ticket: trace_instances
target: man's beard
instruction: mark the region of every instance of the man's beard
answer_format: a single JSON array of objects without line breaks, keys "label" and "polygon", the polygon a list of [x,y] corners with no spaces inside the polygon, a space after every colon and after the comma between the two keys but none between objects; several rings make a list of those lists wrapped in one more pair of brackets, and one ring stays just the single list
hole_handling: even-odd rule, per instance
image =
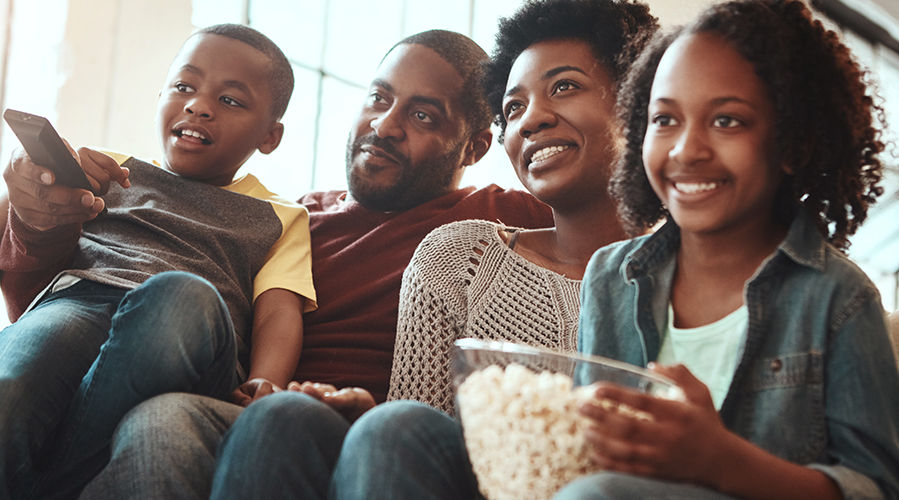
[{"label": "man's beard", "polygon": [[[372,133],[361,137],[352,142],[348,141],[346,153],[346,167],[349,192],[353,199],[369,209],[381,211],[399,211],[408,209],[436,198],[456,188],[453,181],[457,170],[461,167],[460,154],[466,142],[461,141],[447,152],[439,157],[427,159],[414,166],[409,158],[397,151],[391,140],[380,138]],[[355,155],[360,153],[360,147],[369,144],[381,148],[400,163],[400,174],[396,182],[388,186],[375,185],[353,172],[352,162]]]}]

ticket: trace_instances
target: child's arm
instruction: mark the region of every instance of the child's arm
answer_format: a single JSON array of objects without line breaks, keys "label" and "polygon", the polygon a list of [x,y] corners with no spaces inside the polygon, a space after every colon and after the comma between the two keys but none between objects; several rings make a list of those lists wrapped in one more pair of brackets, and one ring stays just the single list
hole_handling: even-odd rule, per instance
[{"label": "child's arm", "polygon": [[274,287],[262,293],[255,299],[249,379],[232,393],[233,401],[244,406],[257,399],[286,387],[295,372],[302,348],[303,332],[302,314],[304,303],[303,297],[291,291]]},{"label": "child's arm", "polygon": [[653,421],[640,420],[612,411],[603,410],[599,404],[585,403],[580,411],[592,420],[586,439],[593,445],[593,454],[598,466],[604,469],[669,480],[694,483],[742,498],[796,498],[841,499],[842,495],[837,485],[822,472],[792,463],[775,456],[728,430],[723,424],[713,404],[707,388],[681,365],[667,367],[655,366],[655,371],[674,380],[685,391],[687,402],[664,400],[612,385],[600,385],[596,393],[597,398],[609,399],[652,414]]}]

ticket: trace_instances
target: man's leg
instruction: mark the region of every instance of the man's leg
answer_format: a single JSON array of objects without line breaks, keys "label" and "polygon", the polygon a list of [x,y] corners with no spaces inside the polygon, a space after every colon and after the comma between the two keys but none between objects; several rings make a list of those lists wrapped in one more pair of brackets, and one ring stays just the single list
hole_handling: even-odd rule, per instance
[{"label": "man's leg", "polygon": [[111,315],[125,290],[83,282],[47,297],[36,307],[0,333],[0,499],[30,497],[34,484],[34,466],[66,412],[82,378],[89,368],[107,337]]},{"label": "man's leg", "polygon": [[123,418],[113,437],[109,464],[82,491],[81,498],[87,500],[199,500],[209,498],[215,464],[215,455],[224,435],[243,410],[240,406],[203,396],[179,393],[172,393],[155,397],[135,407]]},{"label": "man's leg", "polygon": [[218,499],[326,499],[330,478],[349,424],[341,415],[325,404],[302,393],[285,391],[267,396],[249,405],[229,431],[219,451],[211,498]]},{"label": "man's leg", "polygon": [[212,285],[202,278],[184,272],[166,272],[155,276],[125,295],[113,316],[108,339],[82,381],[56,441],[56,447],[38,487],[38,493],[49,498],[73,498],[106,463],[109,457],[108,445],[116,425],[131,408],[155,395],[181,391],[226,398],[236,384],[236,343],[229,313],[221,297]]},{"label": "man's leg", "polygon": [[620,473],[608,472],[601,472],[577,479],[564,487],[554,496],[554,500],[629,500],[639,498],[649,498],[663,500],[733,500],[730,496],[691,484],[670,482]]},{"label": "man's leg", "polygon": [[340,499],[419,499],[423,498],[468,499],[479,497],[476,480],[465,447],[460,424],[448,415],[427,405],[412,401],[393,401],[375,407],[354,423],[346,437],[331,483],[331,496]]}]

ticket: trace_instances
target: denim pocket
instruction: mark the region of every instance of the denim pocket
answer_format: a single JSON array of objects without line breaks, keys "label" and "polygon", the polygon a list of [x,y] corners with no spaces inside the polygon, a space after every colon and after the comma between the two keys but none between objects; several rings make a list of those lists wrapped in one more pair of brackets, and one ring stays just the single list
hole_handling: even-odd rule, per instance
[{"label": "denim pocket", "polygon": [[826,448],[827,438],[827,427],[824,409],[823,376],[824,358],[820,350],[762,358],[753,367],[746,389],[749,393],[743,395],[736,418],[742,434],[749,440],[780,457],[796,463],[808,463],[818,460]]}]

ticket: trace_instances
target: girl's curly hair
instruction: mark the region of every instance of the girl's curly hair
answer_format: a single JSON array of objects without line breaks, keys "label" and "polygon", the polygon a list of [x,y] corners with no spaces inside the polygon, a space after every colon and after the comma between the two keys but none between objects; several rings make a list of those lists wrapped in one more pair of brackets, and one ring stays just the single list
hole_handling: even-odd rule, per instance
[{"label": "girl's curly hair", "polygon": [[649,184],[642,161],[642,146],[647,126],[649,97],[657,66],[664,52],[676,38],[698,33],[710,33],[721,37],[749,62],[766,88],[775,110],[774,140],[779,162],[789,166],[793,172],[785,177],[776,197],[775,215],[787,225],[800,207],[813,214],[823,236],[842,251],[849,247],[848,239],[866,218],[868,208],[883,191],[880,185],[883,167],[878,155],[885,148],[880,139],[885,122],[883,109],[875,103],[866,86],[866,76],[836,33],[825,29],[800,0],[738,0],[712,6],[695,22],[680,30],[652,40],[634,64],[619,93],[617,105],[626,138],[626,149],[620,157],[610,181],[610,192],[618,202],[620,218],[633,233],[643,232],[668,214]]},{"label": "girl's curly hair", "polygon": [[499,143],[503,142],[506,122],[502,112],[502,102],[509,73],[515,60],[525,49],[541,41],[564,39],[583,40],[590,45],[596,58],[615,82],[620,81],[647,39],[658,27],[657,19],[650,14],[648,6],[634,0],[530,0],[510,17],[501,19],[495,41],[495,47],[490,61],[486,64],[483,85],[494,122],[500,128]]}]

